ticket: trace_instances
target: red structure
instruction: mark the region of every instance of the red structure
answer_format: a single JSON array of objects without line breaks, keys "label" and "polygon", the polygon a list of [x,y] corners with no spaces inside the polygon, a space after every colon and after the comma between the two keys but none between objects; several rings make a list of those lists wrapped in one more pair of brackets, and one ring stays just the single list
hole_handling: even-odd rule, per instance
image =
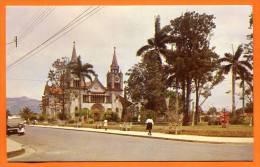
[{"label": "red structure", "polygon": [[222,111],[220,118],[221,124],[223,128],[226,128],[229,123],[229,113],[225,111],[223,113]]}]

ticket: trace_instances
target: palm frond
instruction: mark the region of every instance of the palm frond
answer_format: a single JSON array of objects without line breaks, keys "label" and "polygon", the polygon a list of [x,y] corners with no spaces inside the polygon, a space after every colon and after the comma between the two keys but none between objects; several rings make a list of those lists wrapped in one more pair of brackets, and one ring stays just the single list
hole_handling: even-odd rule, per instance
[{"label": "palm frond", "polygon": [[172,29],[171,25],[167,25],[165,26],[161,29],[160,33],[169,34],[167,33],[171,32]]},{"label": "palm frond", "polygon": [[227,64],[229,65],[224,65],[220,68],[222,69],[224,74],[228,74],[231,70],[232,64]]},{"label": "palm frond", "polygon": [[154,46],[148,45],[146,45],[142,47],[137,51],[137,56],[141,56],[144,52],[154,49]]},{"label": "palm frond", "polygon": [[147,43],[152,46],[156,45],[155,44],[155,42],[154,38],[151,38],[147,40]]},{"label": "palm frond", "polygon": [[250,71],[246,68],[243,66],[237,66],[237,72],[241,79],[243,79],[251,75],[252,75]]},{"label": "palm frond", "polygon": [[232,63],[232,59],[225,57],[221,58],[218,60],[218,63],[229,62],[227,63]]},{"label": "palm frond", "polygon": [[88,63],[86,63],[81,67],[84,69],[86,69],[93,68],[93,65]]},{"label": "palm frond", "polygon": [[234,56],[234,60],[239,60],[239,59],[243,52],[243,48],[242,45],[239,45],[236,51]]},{"label": "palm frond", "polygon": [[91,69],[90,69],[83,71],[87,74],[92,74],[94,77],[96,75],[95,71]]},{"label": "palm frond", "polygon": [[85,75],[83,76],[87,78],[92,82],[93,81],[91,76],[89,75]]},{"label": "palm frond", "polygon": [[240,61],[240,64],[246,67],[251,70],[253,69],[252,63],[251,65],[248,61]]}]

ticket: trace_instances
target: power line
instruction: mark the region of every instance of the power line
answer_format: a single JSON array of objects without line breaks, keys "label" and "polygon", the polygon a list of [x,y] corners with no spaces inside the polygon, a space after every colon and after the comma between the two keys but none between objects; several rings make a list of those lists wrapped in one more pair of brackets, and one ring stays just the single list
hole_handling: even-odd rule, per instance
[{"label": "power line", "polygon": [[[98,7],[97,7],[93,9],[89,12],[87,11],[89,11],[91,7],[89,7],[89,8],[81,13],[81,14],[71,21],[64,27],[49,38],[41,44],[27,53],[23,56],[9,65],[8,65],[7,69],[8,71],[12,68],[26,60],[37,53],[38,53],[43,49],[45,48],[58,39],[66,34],[80,24],[88,18],[95,14],[96,13],[102,8]],[[49,40],[50,41],[59,35],[62,34],[61,36],[60,36],[56,39],[48,44]],[[35,51],[40,48],[42,49],[38,50],[38,52],[33,52]],[[64,31],[68,29],[70,30],[66,31]],[[42,48],[40,47],[44,47]],[[87,12],[89,13],[86,13]],[[74,26],[75,25],[77,26]],[[69,29],[70,28],[72,29]],[[45,45],[46,44],[48,45]]]},{"label": "power line", "polygon": [[[20,40],[16,41],[20,44],[29,34],[33,32],[35,28],[45,20],[55,9],[55,7],[53,8],[46,8],[42,10],[35,12],[30,20],[32,22],[29,22],[23,26],[23,28],[19,31],[18,35],[18,39]],[[8,53],[9,54],[16,48],[14,47],[10,49]],[[11,42],[9,43],[14,43],[12,42]]]},{"label": "power line", "polygon": [[[8,68],[9,68],[18,63],[28,56],[29,55],[31,54],[36,50],[43,46],[51,40],[61,33],[65,30],[69,28],[72,25],[78,21],[78,19],[82,19],[79,17],[86,17],[83,15],[91,9],[91,7],[89,7],[89,8],[82,12],[81,14],[71,21],[64,27],[57,32],[41,44],[37,46],[37,47],[33,49],[17,60],[7,67]],[[88,13],[87,14],[91,13],[93,10]]]},{"label": "power line", "polygon": [[24,40],[35,28],[37,26],[43,22],[55,9],[55,7],[53,8],[49,8],[44,12],[43,12],[41,16],[26,29],[20,36],[20,42]]},{"label": "power line", "polygon": [[80,17],[92,7],[89,7],[89,8],[82,12],[81,14],[71,21],[64,27],[57,32],[41,44],[39,45],[35,48],[28,52],[23,56],[14,62],[10,64],[7,68],[9,68],[16,64],[18,64],[16,63],[22,60],[29,55],[42,46],[49,41],[55,37],[60,33],[66,29],[76,20]]},{"label": "power line", "polygon": [[[43,47],[42,48],[31,55],[30,56],[30,57],[40,52],[47,47],[62,37],[66,34],[73,30],[75,28],[80,24],[86,20],[88,18],[96,13],[102,9],[103,8],[100,8],[98,9],[93,13],[87,17],[83,20],[79,22],[75,25],[72,26],[75,26],[70,29],[64,32],[62,33],[64,34],[62,34],[52,41]],[[22,60],[20,63],[24,62],[26,60]]]}]

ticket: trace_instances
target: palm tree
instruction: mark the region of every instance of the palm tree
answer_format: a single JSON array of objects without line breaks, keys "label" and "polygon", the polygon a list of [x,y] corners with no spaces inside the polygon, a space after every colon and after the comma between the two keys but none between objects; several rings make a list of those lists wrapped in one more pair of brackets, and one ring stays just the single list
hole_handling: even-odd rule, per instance
[{"label": "palm tree", "polygon": [[246,78],[243,76],[247,76],[251,75],[250,71],[252,70],[252,65],[245,60],[241,60],[242,58],[243,50],[242,45],[239,45],[235,53],[234,54],[226,53],[225,54],[223,58],[219,59],[220,63],[226,63],[226,64],[221,66],[221,72],[225,74],[228,74],[230,71],[232,75],[232,113],[234,116],[236,107],[235,104],[235,82],[238,76],[241,78]]},{"label": "palm tree", "polygon": [[163,51],[167,49],[166,43],[171,43],[172,37],[168,35],[171,29],[170,26],[166,26],[162,28],[161,29],[160,22],[160,17],[158,14],[155,19],[155,33],[153,38],[148,39],[147,44],[141,47],[137,52],[137,56],[143,56],[147,55],[146,52],[153,52],[158,56],[156,57],[160,58],[160,54],[164,52]]},{"label": "palm tree", "polygon": [[[238,74],[239,74],[236,79],[241,80],[240,84],[240,88],[242,88],[242,111],[244,114],[245,110],[245,99],[246,83],[249,87],[249,90],[253,92],[253,85],[252,83],[253,79],[253,75],[250,73],[244,72],[246,71],[240,71],[239,69]],[[252,68],[249,69],[252,70]]]},{"label": "palm tree", "polygon": [[80,82],[78,86],[78,90],[79,104],[79,111],[81,111],[81,95],[80,93],[82,88],[81,83],[82,81],[84,84],[84,88],[86,85],[85,78],[88,78],[92,83],[92,75],[94,76],[96,75],[93,69],[93,66],[92,65],[88,63],[82,64],[81,58],[82,57],[78,56],[77,62],[76,64],[72,64],[71,66],[72,72],[72,74],[76,75],[79,79]]}]

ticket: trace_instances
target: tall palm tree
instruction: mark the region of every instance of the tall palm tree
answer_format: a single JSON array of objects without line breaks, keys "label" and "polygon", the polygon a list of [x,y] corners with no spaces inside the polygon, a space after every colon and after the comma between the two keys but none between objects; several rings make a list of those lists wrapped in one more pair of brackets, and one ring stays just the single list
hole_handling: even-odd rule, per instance
[{"label": "tall palm tree", "polygon": [[[253,77],[252,73],[248,73],[243,70],[244,71],[240,71],[239,69],[238,73],[239,75],[237,77],[238,80],[241,80],[240,84],[240,88],[242,88],[242,111],[244,114],[245,110],[245,99],[246,83],[249,87],[249,90],[253,92],[253,87],[252,80],[253,82]],[[250,70],[252,70],[251,67]]]},{"label": "tall palm tree", "polygon": [[249,72],[252,70],[252,65],[245,60],[240,60],[242,59],[243,49],[242,45],[239,45],[235,53],[233,54],[229,53],[225,53],[223,58],[219,59],[220,63],[225,63],[225,65],[222,65],[221,68],[221,72],[225,74],[227,74],[230,72],[231,72],[232,78],[232,114],[235,115],[235,108],[236,110],[235,101],[235,82],[238,76],[239,76],[242,78],[244,78],[244,76],[248,76],[252,73]]},{"label": "tall palm tree", "polygon": [[147,40],[147,44],[141,47],[137,52],[137,56],[142,56],[143,58],[143,62],[149,64],[152,62],[155,64],[153,65],[158,64],[156,65],[161,66],[157,68],[161,70],[157,72],[163,74],[160,78],[162,79],[161,82],[162,84],[165,80],[165,78],[163,73],[164,69],[163,65],[162,64],[162,57],[165,57],[165,53],[168,51],[167,46],[167,44],[172,43],[172,36],[169,35],[171,29],[170,25],[165,26],[162,28],[161,29],[160,21],[160,17],[158,14],[155,19],[155,32],[153,37]]},{"label": "tall palm tree", "polygon": [[141,47],[137,52],[137,56],[143,56],[147,55],[144,53],[149,52],[154,52],[160,59],[160,54],[164,52],[163,51],[167,49],[166,43],[171,43],[172,37],[168,35],[171,29],[170,26],[166,26],[162,28],[161,27],[160,22],[160,18],[159,14],[155,19],[155,33],[153,38],[148,39],[147,44]]},{"label": "tall palm tree", "polygon": [[82,89],[81,83],[83,80],[84,84],[84,88],[86,85],[85,78],[88,78],[92,83],[92,75],[94,76],[96,75],[93,69],[93,66],[92,65],[88,63],[82,64],[81,58],[82,57],[78,56],[77,62],[76,64],[72,64],[71,66],[72,72],[72,74],[76,75],[79,79],[80,82],[78,86],[78,90],[79,104],[79,111],[81,111],[81,95],[80,93]]}]

